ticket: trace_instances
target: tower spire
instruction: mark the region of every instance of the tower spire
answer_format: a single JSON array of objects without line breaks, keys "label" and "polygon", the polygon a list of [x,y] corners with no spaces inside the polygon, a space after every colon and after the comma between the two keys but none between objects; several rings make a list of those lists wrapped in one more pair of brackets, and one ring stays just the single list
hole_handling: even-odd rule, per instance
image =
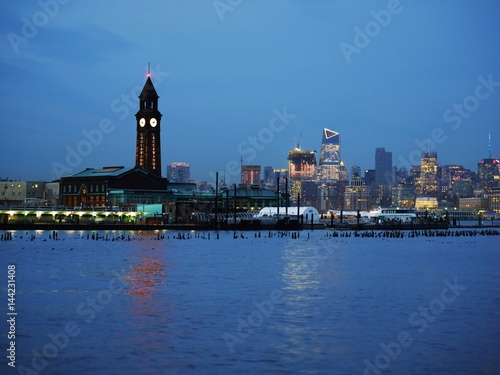
[{"label": "tower spire", "polygon": [[488,142],[488,156],[491,160],[492,157],[491,146],[491,133],[489,129]]}]

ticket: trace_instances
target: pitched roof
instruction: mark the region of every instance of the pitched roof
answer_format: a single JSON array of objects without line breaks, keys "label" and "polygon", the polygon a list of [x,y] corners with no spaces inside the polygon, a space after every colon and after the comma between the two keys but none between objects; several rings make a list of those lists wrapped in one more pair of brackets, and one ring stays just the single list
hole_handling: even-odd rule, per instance
[{"label": "pitched roof", "polygon": [[150,77],[148,77],[147,80],[139,97],[142,100],[149,99],[153,98],[158,99],[159,97],[155,89]]},{"label": "pitched roof", "polygon": [[83,171],[76,174],[71,177],[101,177],[118,176],[133,170],[135,168],[131,167],[115,166],[108,167],[104,167],[100,169],[88,168]]}]

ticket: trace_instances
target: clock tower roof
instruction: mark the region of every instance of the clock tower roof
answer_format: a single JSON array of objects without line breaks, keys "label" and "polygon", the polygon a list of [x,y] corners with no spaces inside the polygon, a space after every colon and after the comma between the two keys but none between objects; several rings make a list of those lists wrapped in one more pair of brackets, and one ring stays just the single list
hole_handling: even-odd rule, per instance
[{"label": "clock tower roof", "polygon": [[140,100],[154,99],[158,99],[159,97],[156,91],[152,82],[151,78],[148,76],[147,80],[145,84],[139,97]]}]

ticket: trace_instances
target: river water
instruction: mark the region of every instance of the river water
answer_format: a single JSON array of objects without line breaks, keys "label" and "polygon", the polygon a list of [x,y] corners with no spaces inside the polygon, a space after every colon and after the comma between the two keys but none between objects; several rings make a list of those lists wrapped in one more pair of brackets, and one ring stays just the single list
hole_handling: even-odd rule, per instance
[{"label": "river water", "polygon": [[[12,240],[0,242],[0,267],[3,281],[1,302],[2,308],[0,374],[374,374],[500,374],[500,236],[426,236],[394,238],[386,237],[355,237],[351,231],[332,238],[332,231],[316,230],[297,233],[265,232],[101,232],[92,239],[94,232],[59,231],[55,241],[52,231],[13,231]],[[15,368],[8,366],[8,360],[7,286],[8,265],[15,265],[16,294],[15,299]]]}]

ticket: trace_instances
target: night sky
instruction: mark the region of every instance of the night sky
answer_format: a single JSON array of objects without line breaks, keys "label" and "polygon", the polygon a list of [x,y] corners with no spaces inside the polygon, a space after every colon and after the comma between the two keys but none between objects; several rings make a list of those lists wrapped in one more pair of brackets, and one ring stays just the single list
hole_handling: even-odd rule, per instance
[{"label": "night sky", "polygon": [[302,133],[300,148],[320,151],[323,127],[341,132],[342,159],[348,169],[355,164],[363,169],[374,168],[375,147],[384,147],[393,153],[393,164],[405,167],[418,162],[419,153],[430,145],[437,153],[440,164],[459,164],[476,171],[479,160],[488,157],[488,135],[491,131],[493,156],[500,157],[500,4],[495,0],[484,1],[420,0],[382,1],[270,0],[88,1],[48,0],[24,2],[10,0],[2,1],[0,58],[1,94],[0,177],[12,179],[45,180],[73,174],[89,167],[135,164],[137,97],[146,80],[147,66],[150,61],[152,78],[160,98],[163,176],[169,163],[180,160],[191,164],[192,177],[199,181],[213,179],[210,172],[219,171],[230,183],[238,180],[240,162],[287,168],[287,154]]}]

